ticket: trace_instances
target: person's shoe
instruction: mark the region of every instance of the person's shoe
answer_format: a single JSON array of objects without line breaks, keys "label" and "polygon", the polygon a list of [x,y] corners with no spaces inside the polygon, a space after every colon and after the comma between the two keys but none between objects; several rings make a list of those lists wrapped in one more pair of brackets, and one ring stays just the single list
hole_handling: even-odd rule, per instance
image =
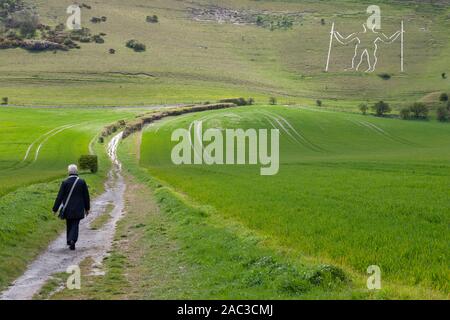
[{"label": "person's shoe", "polygon": [[75,244],[74,240],[73,242],[72,240],[69,245],[70,247],[69,246],[70,250],[75,250],[76,249]]}]

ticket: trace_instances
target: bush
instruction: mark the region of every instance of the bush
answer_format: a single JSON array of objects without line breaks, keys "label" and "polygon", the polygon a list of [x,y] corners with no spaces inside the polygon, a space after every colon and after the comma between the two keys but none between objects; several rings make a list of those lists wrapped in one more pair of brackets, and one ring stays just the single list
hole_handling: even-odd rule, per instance
[{"label": "bush", "polygon": [[8,101],[9,101],[8,97],[3,97],[2,100],[1,104],[4,105],[8,105]]},{"label": "bush", "polygon": [[332,265],[320,265],[316,267],[312,271],[307,277],[310,283],[317,286],[329,286],[335,284],[344,283],[348,283],[350,280],[342,269]]},{"label": "bush", "polygon": [[90,170],[91,173],[96,173],[98,170],[98,157],[95,155],[84,155],[79,158],[79,166],[81,170]]},{"label": "bush", "polygon": [[223,99],[218,102],[223,103],[232,103],[238,106],[244,106],[249,104],[249,101],[248,101],[241,97],[242,98],[235,98]]},{"label": "bush", "polygon": [[109,54],[115,54],[116,52],[116,50],[114,49],[109,49]]},{"label": "bush", "polygon": [[39,25],[39,19],[36,13],[28,9],[25,9],[12,13],[6,22],[6,25],[8,28],[19,29],[20,33],[23,37],[31,38],[31,37],[35,36],[37,29]]},{"label": "bush", "polygon": [[442,79],[446,79],[447,77],[446,73],[445,72],[441,74]]},{"label": "bush", "polygon": [[127,41],[126,46],[127,47],[132,49],[137,52],[141,52],[146,51],[146,45],[136,40],[132,39],[132,40]]},{"label": "bush", "polygon": [[449,98],[447,93],[442,93],[439,98],[440,101],[442,102],[446,102],[450,99]]},{"label": "bush", "polygon": [[359,110],[363,113],[361,114],[366,115],[368,110],[369,109],[367,104],[365,103],[363,103],[359,105]]},{"label": "bush", "polygon": [[436,112],[438,121],[444,122],[449,120],[449,111],[446,107],[442,106],[441,106],[439,107],[438,107]]},{"label": "bush", "polygon": [[276,105],[277,103],[277,99],[274,97],[270,97],[269,100],[269,104],[272,105]]},{"label": "bush", "polygon": [[401,109],[399,115],[400,113],[400,118],[406,120],[410,118],[411,113],[411,109],[407,107],[405,107]]},{"label": "bush", "polygon": [[386,73],[383,73],[378,75],[381,79],[385,80],[389,80],[391,79],[391,75]]},{"label": "bush", "polygon": [[320,100],[316,100],[316,105],[319,107],[323,106],[322,105],[322,101]]},{"label": "bush", "polygon": [[389,104],[383,101],[380,101],[378,102],[372,106],[372,110],[374,111],[377,116],[382,116],[387,113],[390,113],[392,110],[389,105]]},{"label": "bush", "polygon": [[146,17],[146,21],[149,23],[158,23],[159,19],[158,20],[158,16],[154,15],[152,16],[148,16]]},{"label": "bush", "polygon": [[92,17],[90,21],[93,23],[98,23],[102,22],[102,19],[97,17]]},{"label": "bush", "polygon": [[248,101],[248,105],[253,105],[255,102],[254,98],[249,98]]},{"label": "bush", "polygon": [[98,143],[103,144],[104,142],[104,137],[102,136],[101,135],[98,139]]},{"label": "bush", "polygon": [[105,40],[101,37],[103,36],[98,35],[94,35],[92,38],[95,43],[101,44],[105,42]]},{"label": "bush", "polygon": [[410,109],[413,114],[414,118],[427,118],[428,116],[429,109],[428,108],[424,103],[416,102],[410,108]]},{"label": "bush", "polygon": [[82,36],[79,41],[83,43],[90,43],[92,40],[90,36]]},{"label": "bush", "polygon": [[52,42],[44,40],[28,40],[20,43],[20,47],[26,50],[33,51],[42,51],[51,50],[55,51],[56,50],[60,50],[67,51],[68,47],[62,44]]}]

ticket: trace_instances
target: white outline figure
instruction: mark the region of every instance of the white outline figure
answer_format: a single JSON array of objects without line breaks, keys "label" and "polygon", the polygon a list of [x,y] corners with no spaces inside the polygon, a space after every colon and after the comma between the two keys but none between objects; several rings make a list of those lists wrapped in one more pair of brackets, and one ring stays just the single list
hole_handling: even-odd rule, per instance
[{"label": "white outline figure", "polygon": [[[364,31],[359,33],[354,33],[344,38],[338,31],[334,31],[334,37],[340,44],[346,45],[356,41],[355,52],[352,61],[352,66],[350,70],[356,69],[354,70],[358,71],[364,60],[364,56],[366,56],[367,61],[369,68],[364,72],[374,72],[378,61],[377,53],[378,49],[378,42],[389,43],[393,43],[400,35],[402,31],[395,32],[392,36],[388,37],[384,33],[375,31],[375,27],[371,30],[373,34],[369,33],[365,24],[363,24]],[[355,60],[359,55],[360,59],[358,64],[355,69]],[[371,60],[373,60],[373,64],[371,64]],[[371,39],[375,36],[374,40]]]},{"label": "white outline figure", "polygon": [[[342,36],[338,31],[335,31],[335,26],[334,21],[330,32],[330,39],[327,62],[325,71],[328,72],[333,39],[336,39],[340,44],[347,45],[353,42],[356,42],[354,55],[352,59],[352,64],[351,68],[345,70],[354,70],[358,71],[365,58],[366,59],[369,67],[365,72],[374,72],[378,61],[378,57],[377,55],[379,42],[388,43],[392,43],[401,37],[401,72],[405,71],[404,70],[404,25],[402,20],[401,25],[401,30],[396,32],[390,37],[386,36],[384,33],[376,31],[376,25],[374,24],[370,33],[365,23],[362,25],[364,30],[363,32],[352,33],[346,37]],[[355,60],[359,56],[359,61],[357,66]]]}]

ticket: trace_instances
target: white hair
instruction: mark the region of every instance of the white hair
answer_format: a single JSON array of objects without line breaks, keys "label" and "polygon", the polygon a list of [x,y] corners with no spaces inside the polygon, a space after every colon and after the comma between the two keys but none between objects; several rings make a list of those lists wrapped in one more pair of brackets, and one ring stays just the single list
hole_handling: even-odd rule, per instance
[{"label": "white hair", "polygon": [[78,173],[78,169],[76,165],[74,164],[72,164],[68,166],[68,171],[69,175],[79,174]]}]

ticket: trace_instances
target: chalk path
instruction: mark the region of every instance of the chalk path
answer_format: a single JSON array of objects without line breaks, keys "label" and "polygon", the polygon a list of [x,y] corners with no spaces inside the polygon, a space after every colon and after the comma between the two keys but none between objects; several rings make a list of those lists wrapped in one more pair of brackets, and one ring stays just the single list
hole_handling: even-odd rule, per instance
[{"label": "chalk path", "polygon": [[[80,222],[80,237],[78,242],[76,251],[70,251],[66,244],[66,237],[65,232],[52,242],[46,250],[33,262],[28,267],[24,274],[12,283],[13,284],[1,294],[0,300],[27,300],[32,299],[35,294],[39,292],[42,287],[51,277],[55,273],[65,272],[69,266],[77,265],[87,257],[91,257],[94,261],[93,268],[93,272],[97,274],[101,274],[101,264],[111,247],[117,223],[123,215],[124,205],[124,195],[126,187],[121,171],[121,164],[117,157],[117,147],[122,137],[122,133],[118,133],[111,141],[108,146],[108,154],[113,164],[105,184],[105,192],[93,201],[90,216]],[[113,209],[110,213],[111,218],[99,230],[91,230],[89,226],[92,221],[107,210],[108,204],[113,204]]]}]

